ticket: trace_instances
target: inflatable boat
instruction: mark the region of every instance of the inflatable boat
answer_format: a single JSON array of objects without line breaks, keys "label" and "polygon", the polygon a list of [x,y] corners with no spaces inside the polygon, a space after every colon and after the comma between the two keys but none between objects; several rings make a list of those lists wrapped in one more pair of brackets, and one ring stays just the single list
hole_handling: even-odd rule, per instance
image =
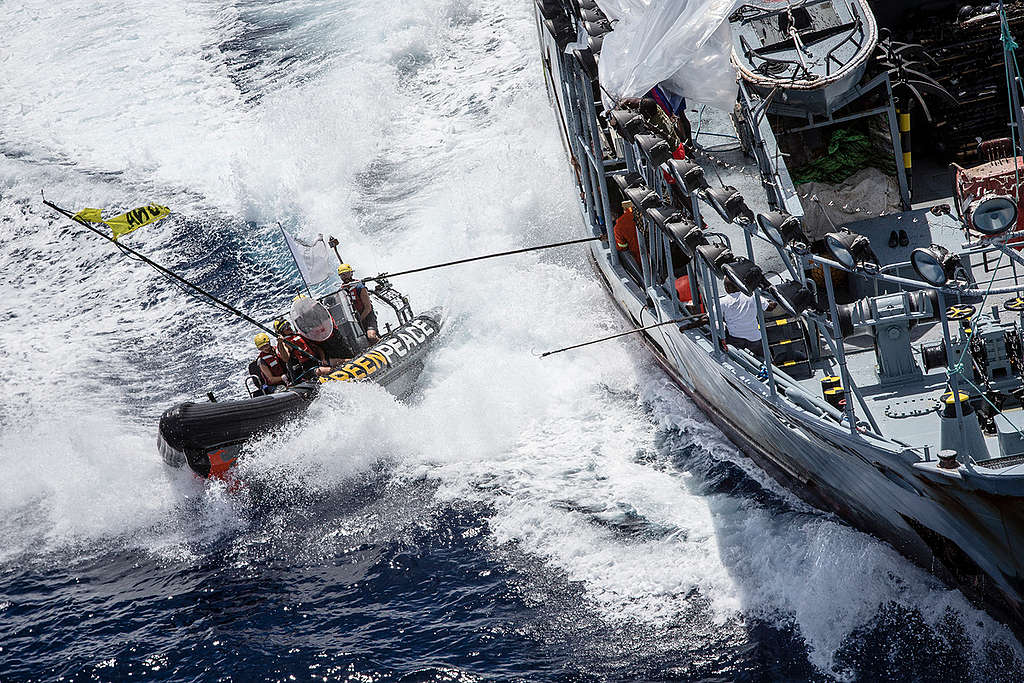
[{"label": "inflatable boat", "polygon": [[177,469],[186,466],[202,478],[223,477],[236,462],[246,441],[302,414],[326,384],[337,382],[375,382],[399,398],[404,398],[412,391],[423,367],[424,358],[435,342],[441,329],[443,312],[437,308],[414,316],[406,299],[383,280],[371,292],[375,299],[389,305],[397,314],[398,324],[371,345],[357,322],[344,292],[339,291],[318,300],[302,299],[295,302],[288,318],[294,328],[305,336],[311,325],[300,322],[312,313],[321,317],[329,334],[336,329],[358,353],[323,377],[300,376],[284,388],[265,395],[255,361],[251,363],[245,383],[249,398],[217,401],[185,402],[164,411],[159,424],[158,448],[166,464]]}]

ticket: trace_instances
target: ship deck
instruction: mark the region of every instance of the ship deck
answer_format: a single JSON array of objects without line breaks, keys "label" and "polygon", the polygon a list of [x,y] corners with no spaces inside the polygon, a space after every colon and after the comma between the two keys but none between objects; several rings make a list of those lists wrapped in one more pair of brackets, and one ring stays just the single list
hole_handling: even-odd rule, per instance
[{"label": "ship deck", "polygon": [[[871,334],[867,333],[846,337],[845,350],[851,381],[858,387],[882,435],[911,448],[927,447],[933,455],[940,449],[939,397],[947,391],[945,365],[924,372],[920,379],[885,385],[879,379],[875,346]],[[958,253],[966,239],[959,220],[948,212],[933,212],[931,208],[953,203],[951,183],[947,197],[931,200],[906,212],[883,215],[853,214],[853,220],[840,224],[868,237],[881,266],[893,274],[917,279],[909,262],[912,249],[938,244]],[[770,211],[756,163],[741,152],[729,116],[707,108],[690,113],[696,144],[705,150],[696,160],[705,168],[707,180],[737,187],[754,213]],[[838,362],[830,353],[812,365],[812,376],[794,379],[809,395],[821,397],[821,378],[839,375]],[[1004,285],[1014,279],[1016,267],[998,269],[994,280],[990,263],[971,263],[971,269],[979,288]],[[996,435],[985,435],[985,442],[993,462],[985,464],[1007,474],[1024,474],[1024,457],[1002,459]],[[735,254],[745,253],[743,227],[725,223],[710,210],[702,214],[711,230],[727,235]],[[922,366],[919,348],[943,340],[940,323],[920,323],[910,330],[916,363]],[[766,271],[786,271],[779,254],[772,243],[760,238],[754,240],[754,260]],[[1003,302],[1014,295],[990,295],[977,310],[1008,322],[1018,315],[1000,309]],[[1024,413],[1020,408],[1004,410],[996,419],[1007,430],[1024,430]],[[910,244],[889,248],[889,234],[904,229]],[[850,395],[858,421],[867,419],[861,405]],[[863,280],[852,287],[875,288],[870,282]],[[875,295],[876,291],[857,291],[858,297]],[[961,390],[976,394],[970,386],[960,386]],[[804,197],[805,210],[814,197]]]}]

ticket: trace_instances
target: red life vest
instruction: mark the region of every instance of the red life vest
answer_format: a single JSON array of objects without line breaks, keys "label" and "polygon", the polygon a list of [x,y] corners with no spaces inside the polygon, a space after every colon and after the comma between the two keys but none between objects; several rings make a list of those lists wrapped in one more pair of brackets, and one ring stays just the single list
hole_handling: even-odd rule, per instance
[{"label": "red life vest", "polygon": [[277,354],[271,351],[261,351],[259,355],[259,361],[263,363],[270,370],[270,374],[274,377],[282,377],[285,373],[285,369],[283,363]]},{"label": "red life vest", "polygon": [[348,296],[353,309],[357,314],[361,314],[364,308],[364,304],[360,293],[365,290],[365,286],[361,283],[355,283],[344,288]]},{"label": "red life vest", "polygon": [[293,334],[286,338],[293,346],[298,347],[302,351],[292,350],[295,354],[294,360],[299,363],[304,363],[315,358],[313,352],[305,339],[301,335]]},{"label": "red life vest", "polygon": [[692,296],[690,284],[688,276],[681,276],[675,280],[675,287],[679,298],[682,303],[690,303],[692,300]]},{"label": "red life vest", "polygon": [[[675,288],[681,302],[685,304],[692,303],[692,295],[689,277],[684,275],[676,279],[675,284]],[[699,309],[701,313],[705,312],[704,306],[702,302],[700,302]]]},{"label": "red life vest", "polygon": [[[679,144],[673,152],[672,158],[678,160],[682,160],[686,159],[686,153],[683,144]],[[676,181],[672,175],[666,171],[662,170],[663,175],[667,183],[671,185],[674,185]]]},{"label": "red life vest", "polygon": [[628,250],[640,264],[640,252],[636,226],[632,210],[628,210],[616,220],[613,230],[613,234],[616,242],[616,246],[619,251],[623,251]]}]

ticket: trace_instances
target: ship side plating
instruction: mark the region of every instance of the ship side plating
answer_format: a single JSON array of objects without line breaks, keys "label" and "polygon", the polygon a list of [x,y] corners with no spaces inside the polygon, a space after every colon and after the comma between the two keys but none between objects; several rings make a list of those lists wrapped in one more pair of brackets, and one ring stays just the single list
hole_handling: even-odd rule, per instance
[{"label": "ship side plating", "polygon": [[[804,499],[885,540],[1022,632],[1024,619],[1024,448],[1015,441],[1024,426],[1020,408],[1021,369],[1019,284],[981,285],[973,272],[988,273],[996,257],[995,271],[1015,261],[1004,245],[967,230],[966,218],[923,207],[849,225],[883,253],[879,268],[847,267],[829,254],[772,243],[757,232],[761,218],[803,217],[804,207],[789,175],[773,126],[800,109],[800,100],[780,101],[773,117],[765,115],[771,99],[762,82],[741,84],[734,121],[765,193],[757,220],[733,187],[711,188],[701,173],[709,159],[670,161],[648,130],[620,110],[604,111],[596,78],[602,40],[611,29],[594,6],[577,16],[577,3],[538,0],[536,14],[545,82],[580,194],[580,208],[590,234],[608,238],[591,244],[592,265],[628,323],[637,327],[677,319],[705,307],[710,318],[706,325],[661,325],[640,335],[663,368],[725,434],[765,470]],[[723,345],[725,331],[717,303],[726,265],[743,246],[751,262],[791,277],[755,286],[766,366],[748,352]],[[829,117],[840,107],[869,101],[889,134],[893,159],[904,158],[892,96],[879,105],[875,93],[892,93],[888,75],[864,72],[864,51],[860,45],[851,58],[846,92],[834,89],[805,106],[826,109]],[[876,245],[904,228],[913,246],[959,252],[965,235],[970,242],[955,286],[906,277],[910,265]],[[640,262],[614,248],[613,207],[627,198],[638,211]],[[867,18],[843,20],[844,31],[875,33],[869,9]],[[907,179],[897,163],[896,197],[909,210]],[[674,284],[684,275],[693,289],[692,305],[681,302]],[[782,315],[769,315],[762,304],[772,297],[784,303]],[[977,367],[978,348],[987,344],[986,362]],[[716,230],[725,236],[721,243],[708,237]],[[988,312],[980,303],[1003,308]]]}]

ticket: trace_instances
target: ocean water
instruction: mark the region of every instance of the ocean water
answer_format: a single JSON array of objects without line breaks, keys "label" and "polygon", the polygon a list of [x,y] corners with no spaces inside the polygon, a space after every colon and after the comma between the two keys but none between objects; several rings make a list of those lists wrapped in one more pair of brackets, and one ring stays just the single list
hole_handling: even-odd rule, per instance
[{"label": "ocean water", "polygon": [[1024,650],[1005,628],[885,545],[798,501],[750,463],[669,382],[637,343],[624,339],[539,360],[538,352],[623,329],[579,249],[565,248],[395,279],[417,307],[446,306],[446,327],[413,398],[402,404],[374,386],[331,387],[305,418],[249,445],[237,492],[164,467],[155,449],[156,422],[163,408],[210,391],[239,395],[254,330],[212,308],[43,207],[40,192],[64,207],[125,209],[155,200],[176,214],[127,238],[134,246],[261,319],[287,308],[297,283],[275,221],[304,234],[333,233],[359,276],[574,237],[582,230],[571,179],[543,86],[530,3],[483,0],[180,2],[145,0],[25,0],[0,4],[0,508],[0,681],[58,680],[633,681],[662,680],[1022,680]]}]

